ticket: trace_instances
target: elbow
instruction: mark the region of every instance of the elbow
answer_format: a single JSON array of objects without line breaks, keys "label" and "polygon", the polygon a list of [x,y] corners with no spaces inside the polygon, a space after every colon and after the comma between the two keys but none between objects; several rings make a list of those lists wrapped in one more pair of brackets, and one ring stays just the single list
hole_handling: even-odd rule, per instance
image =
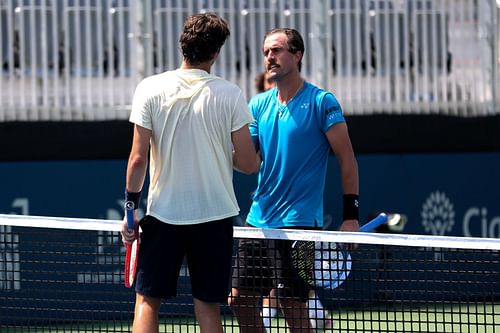
[{"label": "elbow", "polygon": [[245,174],[249,175],[257,173],[259,170],[259,166],[255,164],[256,165],[253,165],[249,168],[245,170]]},{"label": "elbow", "polygon": [[147,156],[139,155],[140,154],[131,156],[130,160],[129,161],[129,167],[132,169],[137,170],[141,170],[146,168],[147,166],[148,160]]},{"label": "elbow", "polygon": [[240,172],[249,175],[253,174],[258,172],[260,167],[260,159],[257,154],[257,158],[249,160],[242,163],[235,164],[235,168]]},{"label": "elbow", "polygon": [[239,167],[236,169],[242,173],[249,175],[256,173],[259,169],[259,165],[256,163],[247,163],[249,164],[239,166]]}]

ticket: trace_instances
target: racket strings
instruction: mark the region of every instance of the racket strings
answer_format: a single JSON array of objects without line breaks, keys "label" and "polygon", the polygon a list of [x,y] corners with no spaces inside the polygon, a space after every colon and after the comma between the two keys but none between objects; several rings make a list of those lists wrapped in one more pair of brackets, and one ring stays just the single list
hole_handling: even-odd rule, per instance
[{"label": "racket strings", "polygon": [[322,242],[318,245],[319,251],[316,252],[319,253],[316,263],[318,269],[316,270],[323,280],[323,287],[336,288],[342,284],[347,278],[350,272],[352,261],[349,253],[335,243]]},{"label": "racket strings", "polygon": [[312,286],[334,289],[341,285],[348,277],[352,266],[351,255],[335,243],[329,242],[296,241],[292,247],[292,259],[300,277]]}]

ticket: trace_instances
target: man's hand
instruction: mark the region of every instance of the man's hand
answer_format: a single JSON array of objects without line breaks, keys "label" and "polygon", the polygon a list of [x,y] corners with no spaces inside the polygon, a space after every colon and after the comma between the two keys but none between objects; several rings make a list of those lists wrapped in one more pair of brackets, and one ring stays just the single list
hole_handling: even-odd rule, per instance
[{"label": "man's hand", "polygon": [[[358,220],[344,220],[339,229],[340,231],[353,232],[359,232],[359,225]],[[350,243],[345,243],[341,244],[344,249],[349,250],[353,250],[358,248],[358,244]]]},{"label": "man's hand", "polygon": [[359,225],[358,220],[344,220],[339,229],[341,231],[354,232],[358,232],[359,230]]},{"label": "man's hand", "polygon": [[128,229],[128,225],[125,217],[123,224],[122,225],[121,233],[122,237],[122,243],[125,244],[123,245],[132,244],[137,237],[137,234],[135,228],[131,230]]},{"label": "man's hand", "polygon": [[234,304],[234,298],[238,297],[239,296],[239,292],[237,288],[231,288],[230,295],[229,293],[228,300],[228,305],[231,306]]}]

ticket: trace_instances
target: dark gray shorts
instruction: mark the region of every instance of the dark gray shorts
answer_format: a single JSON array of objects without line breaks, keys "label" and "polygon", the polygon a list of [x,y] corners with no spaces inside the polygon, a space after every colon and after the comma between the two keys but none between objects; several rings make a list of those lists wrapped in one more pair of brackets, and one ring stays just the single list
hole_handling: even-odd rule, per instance
[{"label": "dark gray shorts", "polygon": [[268,295],[271,289],[276,289],[277,297],[292,298],[307,302],[310,286],[298,276],[298,271],[293,267],[290,254],[293,241],[289,240],[253,239],[239,239],[233,275],[232,287],[263,295]]},{"label": "dark gray shorts", "polygon": [[182,263],[185,257],[191,281],[192,296],[202,301],[214,303],[226,303],[230,288],[232,254],[233,246],[233,227],[232,218],[197,224],[180,226],[164,223],[151,216],[146,216],[141,220],[140,225],[142,229],[136,280],[136,292],[145,296],[167,299],[177,295],[177,283]]}]

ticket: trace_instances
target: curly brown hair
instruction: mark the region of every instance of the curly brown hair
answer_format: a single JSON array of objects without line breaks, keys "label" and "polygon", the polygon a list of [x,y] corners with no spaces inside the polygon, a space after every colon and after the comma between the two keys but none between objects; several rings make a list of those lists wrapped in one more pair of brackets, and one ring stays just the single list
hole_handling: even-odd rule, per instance
[{"label": "curly brown hair", "polygon": [[230,34],[227,22],[224,19],[213,13],[200,13],[188,17],[184,24],[183,31],[179,40],[183,56],[186,62],[192,65],[196,65],[211,60],[221,48]]}]

